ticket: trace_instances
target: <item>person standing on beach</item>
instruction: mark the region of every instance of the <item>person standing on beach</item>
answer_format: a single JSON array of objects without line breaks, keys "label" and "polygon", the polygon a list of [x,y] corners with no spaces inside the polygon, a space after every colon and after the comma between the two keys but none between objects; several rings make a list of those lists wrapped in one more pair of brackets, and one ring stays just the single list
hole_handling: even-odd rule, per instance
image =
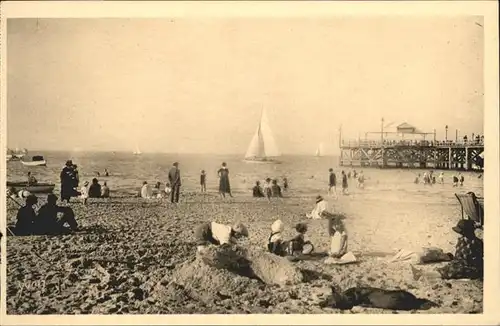
[{"label": "person standing on beach", "polygon": [[201,170],[200,180],[201,192],[206,192],[206,175],[205,170]]},{"label": "person standing on beach", "polygon": [[336,197],[336,176],[332,168],[330,168],[329,171],[329,182],[328,195],[335,195]]},{"label": "person standing on beach", "polygon": [[221,198],[224,197],[225,199],[225,194],[228,193],[230,197],[233,197],[231,193],[229,178],[229,171],[227,168],[227,163],[223,162],[221,167],[218,171],[219,181],[219,192],[221,196]]},{"label": "person standing on beach", "polygon": [[460,186],[463,186],[464,181],[464,177],[462,173],[459,173],[459,178]]},{"label": "person standing on beach", "polygon": [[442,172],[440,172],[439,177],[438,176],[440,184],[444,184],[444,173]]},{"label": "person standing on beach", "polygon": [[289,187],[288,183],[288,179],[285,177],[283,179],[283,185],[284,191],[287,191]]},{"label": "person standing on beach", "polygon": [[178,162],[174,162],[172,167],[169,172],[168,177],[172,189],[171,194],[171,203],[177,203],[179,202],[179,198],[181,183],[180,171],[178,167],[179,163]]},{"label": "person standing on beach", "polygon": [[270,199],[272,195],[271,183],[271,179],[270,178],[266,178],[263,189],[264,191],[264,193],[268,200],[270,201]]},{"label": "person standing on beach", "polygon": [[65,201],[70,202],[71,197],[76,195],[75,186],[75,173],[72,161],[68,160],[65,165],[60,174],[61,188],[61,201],[63,202]]},{"label": "person standing on beach", "polygon": [[458,185],[459,180],[457,176],[455,175],[453,175],[453,187],[457,187]]},{"label": "person standing on beach", "polygon": [[344,171],[341,172],[342,176],[342,193],[345,195],[349,194],[348,193],[348,183],[347,176]]}]

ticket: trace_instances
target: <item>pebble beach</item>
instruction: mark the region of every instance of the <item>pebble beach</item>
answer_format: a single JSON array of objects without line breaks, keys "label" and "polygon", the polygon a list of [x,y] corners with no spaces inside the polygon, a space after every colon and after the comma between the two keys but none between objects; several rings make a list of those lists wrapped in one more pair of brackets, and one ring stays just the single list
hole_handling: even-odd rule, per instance
[{"label": "pebble beach", "polygon": [[[451,184],[426,186],[413,184],[414,175],[423,171],[365,169],[366,189],[357,189],[352,180],[348,196],[326,197],[327,168],[334,163],[329,159],[305,163],[315,158],[306,158],[291,165],[265,166],[260,178],[286,175],[292,188],[284,194],[285,198],[269,201],[251,198],[250,188],[257,177],[255,167],[228,160],[235,197],[222,199],[217,195],[216,181],[213,177],[206,194],[198,193],[196,181],[198,170],[193,163],[187,165],[180,203],[174,206],[164,199],[144,200],[133,196],[143,179],[154,180],[155,175],[139,177],[125,185],[127,171],[114,168],[110,160],[100,166],[109,168],[112,174],[108,182],[112,189],[112,199],[92,199],[85,207],[75,198],[71,203],[82,231],[75,234],[52,236],[7,237],[7,314],[127,314],[250,313],[404,313],[408,312],[356,307],[347,311],[320,307],[318,303],[330,294],[330,286],[334,284],[343,289],[362,285],[390,289],[402,289],[437,303],[439,307],[409,313],[482,313],[483,285],[480,281],[462,280],[414,281],[408,263],[390,263],[386,261],[400,248],[415,250],[427,246],[439,247],[453,253],[457,237],[451,229],[460,218],[460,206],[453,193],[471,191],[482,196],[482,179],[468,172],[464,188],[453,188]],[[279,218],[285,223],[285,238],[294,236],[294,224],[307,221],[309,239],[314,243],[316,252],[328,251],[327,220],[307,220],[304,215],[314,207],[314,197],[319,194],[324,195],[333,209],[346,215],[345,223],[349,234],[349,249],[359,258],[357,263],[346,265],[327,265],[322,257],[292,263],[304,274],[304,281],[298,284],[281,286],[265,284],[257,280],[200,265],[196,258],[196,246],[193,232],[196,225],[210,221],[230,224],[239,221],[247,225],[250,234],[244,245],[265,250],[272,222]],[[14,224],[17,207],[13,202],[7,204],[7,223]],[[54,164],[42,173],[57,182],[58,165]],[[84,161],[82,175],[91,179],[93,167]],[[10,168],[8,176],[18,178],[25,172]],[[156,175],[170,165],[166,162],[164,167],[151,167]],[[423,265],[423,270],[432,270],[443,264]],[[136,160],[129,166],[139,166]]]}]

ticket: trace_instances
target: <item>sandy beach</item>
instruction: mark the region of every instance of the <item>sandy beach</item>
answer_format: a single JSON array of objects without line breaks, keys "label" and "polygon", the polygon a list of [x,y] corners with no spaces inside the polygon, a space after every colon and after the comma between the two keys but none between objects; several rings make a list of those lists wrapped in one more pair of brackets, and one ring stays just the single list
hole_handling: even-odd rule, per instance
[{"label": "sandy beach", "polygon": [[[7,314],[95,314],[243,313],[405,313],[396,311],[356,307],[347,311],[319,307],[319,302],[330,294],[330,286],[335,284],[344,289],[358,285],[407,290],[417,296],[436,302],[440,307],[415,313],[482,313],[483,286],[481,281],[414,281],[408,263],[388,263],[387,259],[399,248],[416,249],[425,246],[436,246],[453,253],[457,237],[451,229],[460,217],[460,207],[452,195],[454,191],[466,191],[446,185],[414,185],[411,194],[400,189],[352,189],[351,195],[328,200],[335,210],[346,214],[350,249],[360,261],[350,265],[326,265],[323,259],[294,262],[304,275],[304,283],[287,286],[268,285],[224,271],[218,271],[219,275],[209,275],[213,270],[185,267],[193,262],[196,252],[193,234],[194,227],[202,222],[215,221],[230,224],[239,220],[248,226],[250,235],[245,245],[264,250],[272,222],[279,217],[286,224],[285,237],[293,236],[295,223],[307,221],[309,229],[307,234],[319,252],[328,250],[327,220],[307,220],[304,215],[313,207],[315,195],[326,191],[303,193],[285,192],[286,198],[273,201],[254,199],[246,192],[237,193],[235,198],[222,200],[212,191],[205,195],[184,190],[179,206],[173,206],[165,200],[144,200],[116,192],[111,200],[94,199],[85,207],[74,198],[71,204],[84,231],[79,234],[56,236],[8,237],[7,294]],[[14,223],[16,208],[11,202],[8,206],[8,221]],[[438,263],[421,267],[427,271],[442,265]],[[184,279],[184,286],[171,281],[180,276]]]}]

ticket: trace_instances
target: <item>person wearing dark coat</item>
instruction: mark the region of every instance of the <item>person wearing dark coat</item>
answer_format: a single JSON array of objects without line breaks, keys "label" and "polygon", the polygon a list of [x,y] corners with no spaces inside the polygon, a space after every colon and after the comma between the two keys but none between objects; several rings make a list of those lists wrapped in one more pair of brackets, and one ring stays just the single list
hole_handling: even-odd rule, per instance
[{"label": "person wearing dark coat", "polygon": [[[36,226],[37,234],[58,234],[64,231],[64,226],[66,223],[70,226],[71,230],[75,231],[78,229],[78,225],[76,221],[74,211],[69,207],[61,207],[57,205],[57,196],[53,194],[49,194],[47,198],[47,203],[40,208],[36,222]],[[62,212],[62,217],[59,219],[57,215]]]},{"label": "person wearing dark coat", "polygon": [[68,160],[65,165],[60,174],[61,188],[61,200],[69,202],[72,197],[77,195],[75,189],[76,185],[75,184],[77,179],[72,161]]},{"label": "person wearing dark coat", "polygon": [[221,196],[221,197],[225,197],[226,192],[231,198],[232,196],[229,178],[229,170],[227,169],[227,165],[224,161],[221,168],[217,171],[219,178],[219,192]]},{"label": "person wearing dark coat", "polygon": [[26,199],[25,205],[18,210],[17,216],[17,220],[15,228],[15,235],[30,235],[34,233],[34,224],[36,220],[37,216],[33,206],[38,203],[38,199],[36,196],[29,194]]},{"label": "person wearing dark coat", "polygon": [[276,179],[275,178],[272,182],[271,190],[272,194],[272,197],[283,197],[282,193],[281,188],[278,184]]},{"label": "person wearing dark coat", "polygon": [[254,187],[253,188],[253,197],[258,198],[266,197],[265,196],[263,192],[262,187],[260,185],[260,181],[256,181],[256,183]]},{"label": "person wearing dark coat", "polygon": [[100,198],[101,196],[101,186],[97,178],[93,178],[92,183],[89,188],[89,198]]},{"label": "person wearing dark coat", "polygon": [[181,183],[180,171],[178,167],[180,163],[176,162],[175,162],[169,172],[168,177],[170,185],[172,190],[170,194],[171,203],[178,203],[179,199]]}]

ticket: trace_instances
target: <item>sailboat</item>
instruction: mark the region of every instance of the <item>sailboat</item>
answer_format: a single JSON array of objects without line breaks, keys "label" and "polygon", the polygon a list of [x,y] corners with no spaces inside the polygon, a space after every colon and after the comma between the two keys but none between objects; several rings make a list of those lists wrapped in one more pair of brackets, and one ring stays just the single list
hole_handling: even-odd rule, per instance
[{"label": "sailboat", "polygon": [[135,155],[141,155],[142,153],[140,150],[138,145],[136,145],[136,148],[134,152],[132,153]]},{"label": "sailboat", "polygon": [[278,164],[282,162],[278,160],[277,161],[276,157],[282,156],[278,148],[271,129],[268,122],[266,111],[267,110],[263,109],[261,115],[259,123],[247,150],[244,161],[254,163],[271,163]]},{"label": "sailboat", "polygon": [[323,145],[321,142],[316,150],[315,155],[316,157],[320,157],[323,156]]}]

